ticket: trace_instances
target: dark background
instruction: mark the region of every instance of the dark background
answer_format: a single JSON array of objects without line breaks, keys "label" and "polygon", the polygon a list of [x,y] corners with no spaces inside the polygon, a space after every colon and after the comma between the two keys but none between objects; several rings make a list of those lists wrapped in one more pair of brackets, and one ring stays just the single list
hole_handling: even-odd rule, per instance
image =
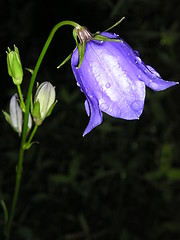
[{"label": "dark background", "polygon": [[[88,122],[88,118],[84,108],[84,95],[79,91],[69,62],[59,70],[55,69],[58,65],[75,47],[71,27],[63,27],[55,36],[38,74],[37,82],[50,81],[56,88],[58,102],[52,114],[39,129],[35,138],[41,144],[34,144],[25,155],[21,188],[15,219],[12,230],[12,239],[16,240],[102,240],[176,240],[180,239],[179,205],[180,201],[179,185],[180,181],[180,102],[179,85],[162,92],[157,93],[147,88],[147,93],[144,111],[139,121],[127,121],[110,117],[104,114],[104,122],[83,139],[82,134]],[[19,49],[23,67],[34,68],[36,62],[44,43],[53,26],[61,20],[73,20],[89,28],[91,32],[101,31],[107,28],[124,16],[126,20],[113,30],[128,42],[135,49],[139,51],[142,59],[160,72],[163,78],[175,81],[180,81],[180,6],[179,1],[155,0],[91,0],[43,1],[1,0],[0,5],[0,79],[1,83],[0,92],[1,99],[0,108],[7,111],[10,98],[16,89],[7,73],[6,60],[6,53],[7,47],[13,48],[14,43]],[[15,179],[15,168],[18,158],[19,139],[10,127],[1,113],[0,118],[0,198],[4,199],[9,209],[11,204]],[[31,74],[24,69],[24,80],[22,86],[25,97]],[[0,239],[4,239],[3,234],[3,211],[0,207]]]}]

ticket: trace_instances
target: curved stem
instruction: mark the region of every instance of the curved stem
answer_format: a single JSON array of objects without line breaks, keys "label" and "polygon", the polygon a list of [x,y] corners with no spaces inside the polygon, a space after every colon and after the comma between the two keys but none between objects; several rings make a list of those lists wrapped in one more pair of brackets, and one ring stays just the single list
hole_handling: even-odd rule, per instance
[{"label": "curved stem", "polygon": [[15,188],[10,215],[7,225],[6,230],[6,239],[8,240],[10,236],[11,227],[13,220],[18,197],[21,179],[22,173],[22,168],[24,156],[24,148],[26,141],[27,132],[28,128],[28,120],[31,98],[33,87],[36,77],[38,71],[42,61],[56,31],[61,27],[65,25],[70,25],[74,27],[76,27],[80,25],[72,21],[63,21],[54,26],[54,27],[50,33],[46,41],[44,46],[38,59],[31,78],[28,90],[26,105],[25,112],[24,123],[23,127],[21,143],[19,153],[19,159],[17,167],[16,179]]}]

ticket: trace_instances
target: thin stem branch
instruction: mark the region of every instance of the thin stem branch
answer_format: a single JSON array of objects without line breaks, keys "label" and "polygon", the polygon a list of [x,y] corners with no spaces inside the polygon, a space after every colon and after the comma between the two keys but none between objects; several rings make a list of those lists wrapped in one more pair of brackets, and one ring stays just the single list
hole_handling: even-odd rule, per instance
[{"label": "thin stem branch", "polygon": [[23,112],[25,112],[25,103],[24,102],[22,93],[20,85],[17,85],[17,88],[20,100],[20,105]]},{"label": "thin stem branch", "polygon": [[24,147],[26,142],[26,138],[28,129],[28,123],[29,111],[31,100],[32,92],[37,73],[38,73],[39,68],[47,50],[51,42],[54,35],[59,28],[65,25],[70,25],[74,27],[76,27],[80,25],[76,23],[71,21],[63,21],[55,25],[47,39],[44,46],[38,59],[31,78],[28,90],[26,105],[25,112],[24,123],[23,127],[21,143],[19,153],[19,159],[17,167],[16,180],[14,193],[10,215],[7,225],[6,232],[6,239],[8,240],[10,236],[10,233],[13,220],[15,213],[16,206],[18,197],[21,179],[22,173],[22,168],[24,156]]},{"label": "thin stem branch", "polygon": [[34,136],[38,128],[38,125],[35,125],[32,132],[31,133],[31,134],[26,144],[27,147],[29,147]]}]

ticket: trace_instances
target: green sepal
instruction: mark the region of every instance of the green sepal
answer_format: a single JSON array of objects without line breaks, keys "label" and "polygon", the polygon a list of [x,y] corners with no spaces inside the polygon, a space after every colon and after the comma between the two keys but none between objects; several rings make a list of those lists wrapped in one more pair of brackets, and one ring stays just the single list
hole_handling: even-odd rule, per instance
[{"label": "green sepal", "polygon": [[10,115],[6,112],[2,110],[3,113],[7,122],[10,124],[14,131],[18,133],[19,137],[21,136],[21,133],[17,131],[17,129],[13,126]]},{"label": "green sepal", "polygon": [[77,48],[78,46],[79,60],[78,67],[79,69],[83,61],[85,53],[86,42],[85,41],[83,42],[78,43],[76,29],[73,29],[73,36],[75,40],[76,44]]},{"label": "green sepal", "polygon": [[30,68],[24,68],[31,73],[32,75],[34,71],[34,70]]},{"label": "green sepal", "polygon": [[64,61],[59,65],[58,65],[57,69],[58,67],[58,69],[62,66],[69,60],[70,60],[70,59],[72,55],[72,53],[71,53],[67,56],[69,57],[66,57]]},{"label": "green sepal", "polygon": [[34,141],[30,143],[25,143],[23,146],[24,151],[25,150],[28,150],[33,144],[38,143],[36,144],[40,143],[38,141]]},{"label": "green sepal", "polygon": [[73,31],[73,36],[75,40],[76,44],[76,46],[78,46],[78,42],[77,37],[76,28],[74,28]]},{"label": "green sepal", "polygon": [[78,67],[79,69],[83,61],[85,53],[86,42],[81,43],[83,44],[78,44],[78,47],[79,59]]},{"label": "green sepal", "polygon": [[53,109],[54,109],[55,106],[58,101],[56,100],[51,106],[48,111],[45,117],[45,118],[49,116],[51,115],[49,114],[51,114]]},{"label": "green sepal", "polygon": [[96,36],[96,33],[93,38],[93,40],[103,41],[116,42],[124,42],[122,40],[114,38],[109,38],[99,34],[99,32]]},{"label": "green sepal", "polygon": [[2,110],[3,113],[7,122],[13,127],[10,115],[6,112]]},{"label": "green sepal", "polygon": [[40,104],[38,100],[34,105],[34,107],[32,113],[33,118],[36,125],[38,125],[38,126],[42,124],[42,120],[40,112]]}]

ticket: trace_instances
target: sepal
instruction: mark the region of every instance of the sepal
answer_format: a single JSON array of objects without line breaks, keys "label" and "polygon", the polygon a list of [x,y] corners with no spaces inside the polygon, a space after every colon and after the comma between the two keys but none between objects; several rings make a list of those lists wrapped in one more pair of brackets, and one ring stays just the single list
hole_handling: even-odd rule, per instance
[{"label": "sepal", "polygon": [[97,35],[96,33],[93,38],[93,40],[101,41],[116,42],[124,42],[122,40],[115,38],[109,38],[99,34],[99,31]]},{"label": "sepal", "polygon": [[39,126],[40,124],[41,126],[43,119],[42,121],[40,110],[40,102],[38,101],[34,103],[32,114],[35,124]]}]

